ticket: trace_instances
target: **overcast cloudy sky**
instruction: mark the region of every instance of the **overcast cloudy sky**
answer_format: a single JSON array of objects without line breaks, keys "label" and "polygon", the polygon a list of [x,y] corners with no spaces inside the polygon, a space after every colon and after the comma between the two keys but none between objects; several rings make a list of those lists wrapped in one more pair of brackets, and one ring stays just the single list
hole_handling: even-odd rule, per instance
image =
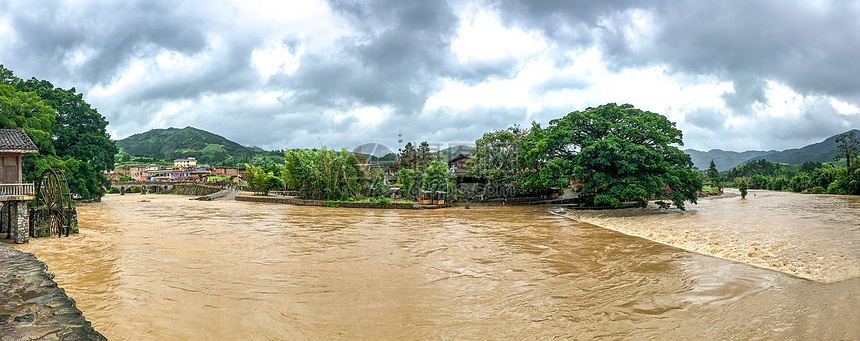
[{"label": "overcast cloudy sky", "polygon": [[378,142],[396,148],[398,131],[406,141],[427,141],[443,144],[473,141],[485,132],[534,121],[545,123],[569,112],[611,102],[626,103],[668,116],[684,133],[685,148],[735,150],[796,148],[860,126],[860,3],[852,1],[566,1],[562,0],[470,1],[385,0],[381,1],[68,1],[0,0],[0,62],[20,77],[45,79],[63,88],[74,87],[110,122],[108,129],[115,139],[156,128],[192,126],[214,132],[240,143],[271,149],[310,147],[352,147],[365,142]]}]

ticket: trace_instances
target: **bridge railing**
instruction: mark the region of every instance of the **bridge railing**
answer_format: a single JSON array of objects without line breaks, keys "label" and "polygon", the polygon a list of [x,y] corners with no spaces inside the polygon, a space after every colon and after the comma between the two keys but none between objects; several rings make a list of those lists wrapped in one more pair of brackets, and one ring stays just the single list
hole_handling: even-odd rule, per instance
[{"label": "bridge railing", "polygon": [[32,183],[22,183],[20,184],[0,184],[0,196],[5,195],[35,195],[34,184]]}]

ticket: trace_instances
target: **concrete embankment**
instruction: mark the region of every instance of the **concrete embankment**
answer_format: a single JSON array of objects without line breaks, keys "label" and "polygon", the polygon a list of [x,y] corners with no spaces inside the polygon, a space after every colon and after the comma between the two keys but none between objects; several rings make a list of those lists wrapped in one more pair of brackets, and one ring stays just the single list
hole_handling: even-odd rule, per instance
[{"label": "concrete embankment", "polygon": [[225,189],[220,191],[200,197],[191,199],[194,200],[204,201],[223,200],[234,200],[237,195],[237,191],[228,189]]},{"label": "concrete embankment", "polygon": [[0,243],[0,340],[106,340],[106,338],[93,329],[77,307],[74,300],[66,295],[64,290],[53,281],[53,275],[47,271],[47,266],[31,254],[21,252],[5,244]]},{"label": "concrete embankment", "polygon": [[172,193],[175,194],[195,196],[204,196],[212,194],[221,191],[221,187],[215,186],[211,186],[196,184],[191,183],[191,184],[178,183],[174,185]]}]

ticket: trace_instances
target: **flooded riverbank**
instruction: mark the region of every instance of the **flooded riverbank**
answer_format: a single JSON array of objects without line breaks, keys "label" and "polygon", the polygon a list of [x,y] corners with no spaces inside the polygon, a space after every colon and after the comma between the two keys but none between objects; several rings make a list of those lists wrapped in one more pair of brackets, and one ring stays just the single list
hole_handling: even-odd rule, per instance
[{"label": "flooded riverbank", "polygon": [[52,340],[56,339],[71,340],[104,340],[105,338],[92,328],[90,324],[76,307],[74,300],[68,297],[62,289],[57,287],[50,272],[46,271],[45,263],[38,261],[30,254],[23,253],[3,243],[0,243],[0,303],[0,340]]},{"label": "flooded riverbank", "polygon": [[746,263],[826,283],[860,277],[860,210],[860,196],[814,195],[754,190],[743,200],[737,195],[703,199],[696,205],[689,205],[687,213],[676,210],[660,210],[656,208],[590,211],[572,211],[565,214],[572,219],[612,229],[630,235],[642,237],[704,254]]},{"label": "flooded riverbank", "polygon": [[575,221],[550,212],[551,207],[477,207],[425,211],[340,209],[223,201],[202,202],[171,195],[114,195],[78,208],[81,233],[68,238],[41,238],[15,248],[34,253],[56,273],[55,279],[77,303],[94,327],[111,340],[297,339],[582,339],[605,338],[652,339],[852,339],[860,335],[860,317],[850,312],[860,305],[860,279],[823,284],[731,261],[709,257]]}]

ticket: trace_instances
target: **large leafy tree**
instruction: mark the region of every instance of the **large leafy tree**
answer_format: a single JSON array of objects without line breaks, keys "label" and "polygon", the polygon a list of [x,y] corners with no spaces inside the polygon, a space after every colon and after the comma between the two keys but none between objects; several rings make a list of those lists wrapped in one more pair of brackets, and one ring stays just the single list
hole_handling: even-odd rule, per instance
[{"label": "large leafy tree", "polygon": [[401,167],[406,168],[410,168],[414,170],[420,171],[429,166],[430,162],[437,159],[435,153],[431,152],[429,144],[427,141],[422,141],[416,149],[411,142],[406,144],[402,153],[401,160]]},{"label": "large leafy tree", "polygon": [[702,188],[702,181],[692,169],[691,158],[674,145],[683,145],[681,131],[675,128],[675,124],[662,115],[638,109],[629,104],[619,105],[613,103],[571,113],[561,118],[551,121],[547,129],[535,124],[520,144],[522,155],[520,159],[526,171],[523,177],[523,185],[544,188],[569,186],[571,179],[584,182],[584,191],[593,194],[591,199],[595,205],[621,206],[629,201],[643,208],[650,199],[669,198],[675,206],[684,209],[684,201],[696,202],[696,192]]},{"label": "large leafy tree", "polygon": [[[0,65],[0,79],[7,87],[3,90],[4,116],[8,116],[0,122],[3,128],[23,129],[33,139],[40,151],[39,155],[29,155],[24,157],[24,177],[26,181],[32,181],[45,169],[54,167],[62,169],[66,173],[71,191],[79,194],[86,198],[100,198],[104,193],[103,186],[106,182],[102,171],[112,168],[117,148],[106,132],[107,120],[83,100],[83,95],[76,92],[75,88],[65,89],[55,87],[50,82],[33,78],[26,81],[19,79],[10,71]],[[18,92],[12,92],[8,86],[13,86]]]},{"label": "large leafy tree", "polygon": [[476,140],[476,145],[472,152],[471,157],[467,162],[469,175],[486,179],[492,183],[502,184],[510,188],[518,188],[520,184],[520,177],[522,173],[518,158],[520,142],[527,133],[516,125],[505,130],[501,130],[485,133],[480,139]]},{"label": "large leafy tree", "polygon": [[404,193],[407,198],[416,198],[416,191],[421,184],[420,183],[423,178],[423,173],[410,168],[403,168],[398,171],[397,176],[397,180],[401,186],[401,192]]},{"label": "large leafy tree", "polygon": [[270,190],[277,189],[283,189],[285,185],[284,180],[276,176],[273,171],[268,171],[263,167],[257,167],[246,165],[246,174],[245,172],[246,181],[256,194],[267,195]]},{"label": "large leafy tree", "polygon": [[117,151],[115,144],[110,139],[106,129],[108,123],[103,116],[83,100],[83,95],[76,92],[76,88],[65,89],[54,87],[49,81],[32,79],[18,83],[18,87],[26,91],[33,91],[56,111],[56,118],[51,135],[54,147],[58,156],[63,157],[69,156],[88,163],[99,172],[113,168],[113,158]]},{"label": "large leafy tree", "polygon": [[453,186],[452,182],[453,180],[453,175],[448,169],[446,164],[437,160],[435,160],[430,162],[428,166],[425,168],[421,184],[421,189],[432,191],[449,191]]},{"label": "large leafy tree", "polygon": [[846,167],[849,174],[853,172],[852,163],[852,158],[857,156],[858,152],[858,140],[856,136],[855,131],[849,131],[851,132],[844,133],[840,135],[836,138],[838,155],[835,157],[835,161],[839,161],[844,156],[846,160]]},{"label": "large leafy tree", "polygon": [[389,189],[386,184],[386,177],[385,173],[382,169],[376,168],[371,171],[367,174],[369,185],[366,189],[365,195],[368,197],[382,197],[387,194]]},{"label": "large leafy tree", "polygon": [[25,131],[44,155],[54,155],[55,151],[51,139],[51,130],[55,120],[54,110],[35,93],[23,91],[10,84],[0,83],[0,128],[7,129],[20,129]]},{"label": "large leafy tree", "polygon": [[354,154],[342,149],[339,153],[332,150],[323,149],[315,151],[307,150],[285,150],[285,168],[283,174],[287,187],[299,191],[299,195],[304,198],[324,200],[345,200],[357,197],[360,193],[360,189],[366,178],[365,174],[359,169],[357,160]]},{"label": "large leafy tree", "polygon": [[720,176],[715,164],[713,160],[711,160],[710,163],[707,173],[708,178],[711,183],[711,185],[719,188],[720,187]]}]

